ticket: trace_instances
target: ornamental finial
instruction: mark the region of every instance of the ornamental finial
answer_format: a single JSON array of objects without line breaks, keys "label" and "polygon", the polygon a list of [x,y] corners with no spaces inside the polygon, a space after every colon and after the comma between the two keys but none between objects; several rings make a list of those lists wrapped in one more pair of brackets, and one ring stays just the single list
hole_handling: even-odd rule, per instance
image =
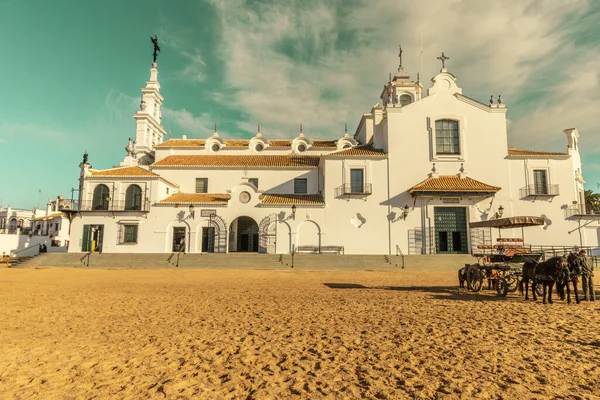
[{"label": "ornamental finial", "polygon": [[257,133],[261,133],[260,122],[258,122],[257,131]]}]

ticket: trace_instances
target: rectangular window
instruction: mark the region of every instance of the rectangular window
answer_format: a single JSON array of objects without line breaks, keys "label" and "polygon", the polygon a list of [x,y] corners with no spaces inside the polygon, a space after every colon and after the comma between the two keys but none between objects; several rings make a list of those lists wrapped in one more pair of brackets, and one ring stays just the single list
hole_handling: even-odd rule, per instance
[{"label": "rectangular window", "polygon": [[138,224],[121,224],[119,231],[119,244],[132,243],[137,243],[138,235]]},{"label": "rectangular window", "polygon": [[448,120],[435,120],[436,140],[436,154],[460,154],[459,132],[458,125],[458,121]]},{"label": "rectangular window", "polygon": [[196,193],[208,193],[208,178],[196,178]]},{"label": "rectangular window", "polygon": [[364,193],[364,170],[362,169],[351,169],[350,171],[351,185],[350,184],[351,193]]},{"label": "rectangular window", "polygon": [[306,194],[307,192],[307,179],[305,178],[298,178],[294,179],[294,193],[297,194]]},{"label": "rectangular window", "polygon": [[548,194],[547,171],[545,170],[535,170],[533,171],[534,179],[534,190],[535,194]]},{"label": "rectangular window", "polygon": [[259,179],[257,178],[249,178],[248,181],[251,185],[252,183],[258,190]]}]

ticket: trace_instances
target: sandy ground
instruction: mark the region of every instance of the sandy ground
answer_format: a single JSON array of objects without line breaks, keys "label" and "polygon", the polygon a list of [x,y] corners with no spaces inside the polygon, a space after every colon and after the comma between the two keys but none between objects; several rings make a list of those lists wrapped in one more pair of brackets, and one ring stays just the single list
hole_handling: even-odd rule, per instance
[{"label": "sandy ground", "polygon": [[172,399],[205,398],[209,399],[364,398],[381,399],[490,398],[495,399],[600,398],[600,302],[568,305],[558,301],[553,305],[525,302],[512,293],[504,300],[487,291],[480,294],[457,294],[455,272],[327,272],[206,270],[151,270],[0,269],[0,399]]}]

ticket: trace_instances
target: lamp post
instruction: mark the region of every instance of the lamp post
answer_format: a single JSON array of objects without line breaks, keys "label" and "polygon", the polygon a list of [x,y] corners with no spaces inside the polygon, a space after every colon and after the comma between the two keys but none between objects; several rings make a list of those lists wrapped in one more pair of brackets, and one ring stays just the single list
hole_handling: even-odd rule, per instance
[{"label": "lamp post", "polygon": [[[295,251],[295,247],[292,240],[291,256],[292,260],[291,263],[291,268],[294,268],[294,261]],[[295,220],[296,210],[297,208],[295,204],[293,204],[291,209],[292,211],[292,219]],[[293,239],[293,236],[292,237]]]}]

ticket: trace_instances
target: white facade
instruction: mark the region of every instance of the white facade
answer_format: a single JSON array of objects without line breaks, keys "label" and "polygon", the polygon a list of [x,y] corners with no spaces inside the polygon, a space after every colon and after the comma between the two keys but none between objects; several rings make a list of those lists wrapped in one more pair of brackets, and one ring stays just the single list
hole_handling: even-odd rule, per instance
[{"label": "white facade", "polygon": [[505,104],[484,104],[463,95],[454,76],[443,67],[426,94],[421,82],[413,82],[401,67],[381,93],[382,104],[376,104],[370,113],[364,114],[353,138],[346,133],[337,140],[312,140],[301,132],[289,140],[268,140],[258,131],[254,138],[230,140],[221,138],[217,131],[208,139],[173,139],[163,142],[160,108],[163,100],[159,92],[156,64],[153,65],[136,118],[136,141],[126,146],[127,155],[117,168],[94,170],[85,156],[81,166],[79,212],[72,223],[70,252],[91,251],[161,253],[179,250],[182,241],[187,252],[255,251],[273,253],[332,251],[348,254],[390,254],[469,253],[480,243],[493,243],[498,233],[468,228],[468,223],[498,218],[501,210],[504,216],[543,216],[546,224],[502,233],[504,237],[524,237],[527,244],[599,246],[600,224],[583,216],[583,182],[577,129],[565,129],[567,150],[564,154],[508,148]]},{"label": "white facade", "polygon": [[45,245],[48,252],[66,252],[69,242],[69,220],[68,211],[73,210],[73,201],[64,199],[62,195],[53,200],[49,199],[45,211],[35,208],[31,211],[27,210],[16,210],[9,207],[5,209],[0,209],[0,253],[22,257],[35,255],[39,253],[40,245]]}]

